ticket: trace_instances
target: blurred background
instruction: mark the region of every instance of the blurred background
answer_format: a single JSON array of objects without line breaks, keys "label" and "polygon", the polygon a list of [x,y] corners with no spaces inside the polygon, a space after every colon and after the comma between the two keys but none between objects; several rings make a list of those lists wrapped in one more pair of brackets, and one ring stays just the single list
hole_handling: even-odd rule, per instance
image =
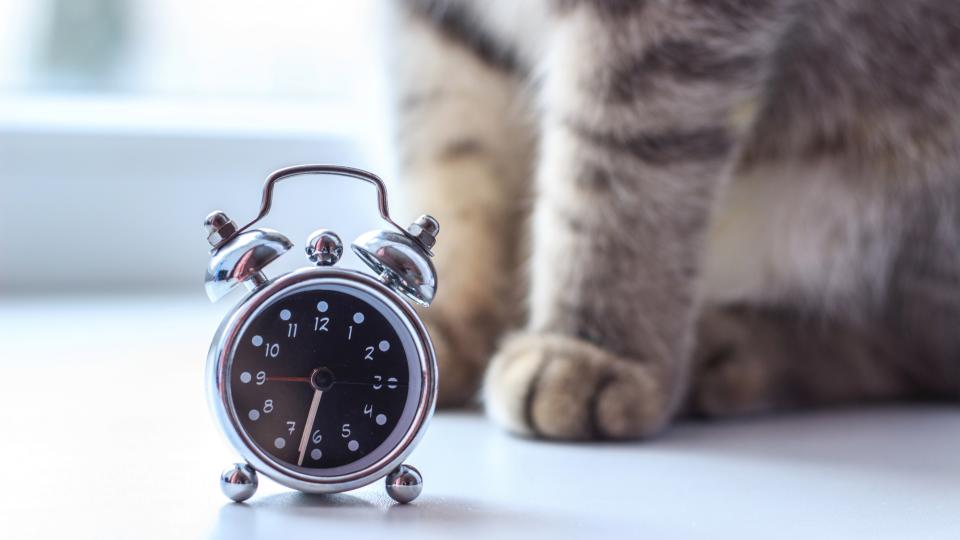
[{"label": "blurred background", "polygon": [[[221,208],[241,223],[257,213],[262,179],[273,169],[298,163],[327,162],[366,167],[390,180],[389,133],[385,104],[376,1],[274,0],[268,3],[252,0],[0,0],[0,224],[7,233],[0,237],[0,300],[55,295],[115,295],[180,292],[202,298],[202,273],[208,253],[200,223],[210,210]],[[300,246],[310,230],[326,226],[339,232],[346,242],[378,223],[371,186],[340,179],[315,177],[280,185],[276,206],[265,226],[281,230]],[[270,268],[275,271],[304,265],[296,250]]]}]

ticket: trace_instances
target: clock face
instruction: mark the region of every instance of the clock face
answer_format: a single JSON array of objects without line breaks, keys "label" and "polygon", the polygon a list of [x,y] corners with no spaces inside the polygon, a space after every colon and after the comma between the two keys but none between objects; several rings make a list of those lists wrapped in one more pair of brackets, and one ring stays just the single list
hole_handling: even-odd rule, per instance
[{"label": "clock face", "polygon": [[381,459],[399,442],[413,421],[420,393],[420,360],[409,325],[383,299],[359,288],[333,283],[313,283],[281,293],[258,308],[238,334],[232,361],[226,373],[229,383],[228,397],[239,426],[260,450],[282,464],[303,473],[322,476],[344,474],[358,470]]}]

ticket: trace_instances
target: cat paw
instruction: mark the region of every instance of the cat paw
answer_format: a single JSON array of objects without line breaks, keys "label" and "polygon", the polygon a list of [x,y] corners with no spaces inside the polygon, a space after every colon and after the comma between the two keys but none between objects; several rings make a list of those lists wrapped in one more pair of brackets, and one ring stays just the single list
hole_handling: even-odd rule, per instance
[{"label": "cat paw", "polygon": [[493,420],[514,433],[551,439],[570,440],[637,439],[651,436],[659,432],[670,419],[672,399],[661,376],[651,366],[619,357],[585,341],[559,335],[522,334],[508,339],[494,357],[486,375],[483,394],[486,410]]},{"label": "cat paw", "polygon": [[770,408],[771,368],[778,353],[775,347],[769,346],[763,326],[734,313],[712,312],[704,315],[700,325],[695,363],[697,367],[690,395],[689,408],[693,413],[709,417],[732,417],[760,412]]},{"label": "cat paw", "polygon": [[438,317],[426,317],[425,322],[428,326],[436,355],[438,367],[438,388],[437,407],[442,408],[455,408],[467,406],[476,400],[482,378],[483,369],[489,354],[490,345],[483,348],[480,337],[467,335],[446,319]]}]

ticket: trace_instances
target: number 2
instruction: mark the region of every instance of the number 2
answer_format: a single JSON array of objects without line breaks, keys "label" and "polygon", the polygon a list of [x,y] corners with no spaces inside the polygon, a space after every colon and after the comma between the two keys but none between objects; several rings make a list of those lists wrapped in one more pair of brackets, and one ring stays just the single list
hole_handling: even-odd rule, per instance
[{"label": "number 2", "polygon": [[373,356],[374,348],[375,347],[369,346],[365,348],[365,354],[364,359],[367,360],[373,360]]}]

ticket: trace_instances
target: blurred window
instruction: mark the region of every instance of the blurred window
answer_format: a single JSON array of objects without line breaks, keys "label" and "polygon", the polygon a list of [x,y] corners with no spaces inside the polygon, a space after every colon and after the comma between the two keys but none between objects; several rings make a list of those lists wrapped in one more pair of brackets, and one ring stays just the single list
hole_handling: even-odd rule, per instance
[{"label": "blurred window", "polygon": [[358,48],[369,47],[369,40],[358,38],[368,33],[372,24],[369,2],[352,0],[204,0],[200,2],[180,0],[0,0],[0,92],[116,92],[173,95],[259,97],[310,97],[347,98],[355,92]]},{"label": "blurred window", "polygon": [[[371,168],[386,176],[387,132],[379,57],[377,0],[0,0],[0,205],[0,227],[30,232],[0,237],[0,295],[63,291],[196,289],[197,273],[208,257],[196,224],[213,208],[222,208],[243,218],[256,204],[262,178],[273,169],[301,162],[335,162]],[[376,213],[357,211],[370,206],[367,186],[331,182],[324,195],[338,202],[319,211],[317,186],[303,182],[285,189],[285,203],[269,223],[298,239],[323,224],[348,235],[372,226]],[[45,248],[41,239],[61,238],[66,230],[97,242],[63,242],[54,250]]]}]

